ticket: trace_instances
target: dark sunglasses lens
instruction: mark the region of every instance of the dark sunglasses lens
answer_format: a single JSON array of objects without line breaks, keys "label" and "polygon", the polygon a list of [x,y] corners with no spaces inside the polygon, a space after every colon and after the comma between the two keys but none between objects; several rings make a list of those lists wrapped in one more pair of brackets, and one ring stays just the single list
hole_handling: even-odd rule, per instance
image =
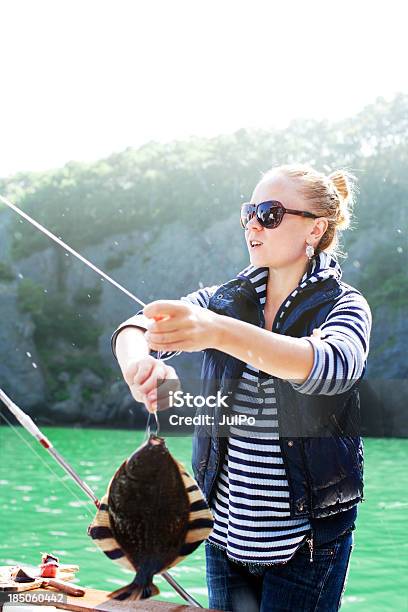
[{"label": "dark sunglasses lens", "polygon": [[282,220],[284,212],[282,205],[278,202],[274,203],[269,203],[265,202],[260,204],[257,206],[249,204],[244,204],[241,208],[241,226],[245,229],[248,223],[254,216],[256,211],[257,219],[262,226],[266,228],[271,229],[278,227]]},{"label": "dark sunglasses lens", "polygon": [[269,228],[276,228],[280,223],[282,219],[282,215],[283,211],[282,207],[278,204],[272,204],[264,203],[259,206],[258,211],[258,218],[260,222],[264,227]]},{"label": "dark sunglasses lens", "polygon": [[241,208],[241,214],[240,219],[242,228],[244,228],[245,229],[247,224],[254,215],[255,213],[254,207],[250,205],[243,205]]}]

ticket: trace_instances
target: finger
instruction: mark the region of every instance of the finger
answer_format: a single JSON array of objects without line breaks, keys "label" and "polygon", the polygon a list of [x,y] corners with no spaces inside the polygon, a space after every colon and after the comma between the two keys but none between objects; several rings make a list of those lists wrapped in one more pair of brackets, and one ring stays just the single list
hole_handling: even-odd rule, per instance
[{"label": "finger", "polygon": [[[156,396],[157,402],[165,398],[169,398],[171,394],[173,394],[181,388],[179,379],[167,379],[157,388],[156,392]],[[149,396],[150,398],[150,393]]]},{"label": "finger", "polygon": [[185,330],[179,330],[178,334],[171,335],[168,339],[167,334],[163,334],[160,339],[150,337],[146,338],[149,348],[156,350],[170,350],[170,346],[173,345],[177,346],[178,344],[186,342],[191,339],[191,335],[186,334]]},{"label": "finger", "polygon": [[168,319],[166,315],[157,315],[153,317],[154,321],[157,322]]},{"label": "finger", "polygon": [[186,341],[177,341],[177,343],[171,343],[167,344],[163,343],[159,344],[149,342],[149,348],[155,351],[164,351],[168,352],[179,351],[191,351],[195,350],[189,346],[187,339]]},{"label": "finger", "polygon": [[143,384],[139,385],[139,392],[146,396],[149,396],[149,394],[157,389],[157,379],[165,379],[165,364],[162,362],[157,362],[156,366],[152,370],[149,377],[145,381]]},{"label": "finger", "polygon": [[157,401],[156,397],[153,399],[148,399],[146,395],[144,395],[142,401],[144,404],[146,409],[150,412],[155,412],[157,409]]},{"label": "finger", "polygon": [[181,384],[179,379],[174,369],[167,366],[165,374],[165,378],[161,380],[159,379],[157,380],[156,395],[155,400],[159,401],[164,398],[168,398],[171,392],[173,394],[181,389]]},{"label": "finger", "polygon": [[150,359],[145,359],[139,364],[139,368],[131,384],[137,385],[141,385],[147,380],[151,373],[154,367],[155,362],[154,358]]},{"label": "finger", "polygon": [[136,375],[139,369],[139,362],[133,362],[126,367],[126,369],[123,374],[124,378],[124,379],[128,385],[129,385],[133,384],[134,378]]},{"label": "finger", "polygon": [[149,331],[145,332],[145,338],[148,343],[153,342],[157,344],[164,344],[172,342],[174,343],[178,341],[181,337],[187,335],[185,330],[178,329],[173,331],[169,332],[162,333]]},{"label": "finger", "polygon": [[168,397],[164,397],[159,399],[156,405],[157,407],[157,411],[159,412],[164,411],[169,409],[170,402]]},{"label": "finger", "polygon": [[184,314],[183,316],[170,317],[166,319],[159,321],[152,321],[152,319],[148,319],[149,323],[151,321],[153,322],[148,326],[147,331],[151,333],[159,333],[176,331],[178,329],[182,326],[186,325],[187,320]]},{"label": "finger", "polygon": [[181,383],[174,369],[175,368],[171,368],[172,371],[166,373],[167,376],[170,376],[165,380],[163,385],[158,388],[157,400],[158,410],[164,410],[169,408],[171,404],[170,399],[170,394],[173,394],[181,390]]},{"label": "finger", "polygon": [[146,305],[143,310],[143,314],[148,317],[152,318],[163,315],[172,317],[178,315],[182,312],[188,312],[188,306],[180,300],[156,300]]},{"label": "finger", "polygon": [[187,349],[189,345],[189,341],[186,339],[181,339],[171,342],[149,342],[148,347],[154,351],[179,351]]},{"label": "finger", "polygon": [[158,396],[158,382],[159,381],[155,380],[154,385],[151,389],[146,391],[144,398],[145,401],[150,402],[157,402]]}]

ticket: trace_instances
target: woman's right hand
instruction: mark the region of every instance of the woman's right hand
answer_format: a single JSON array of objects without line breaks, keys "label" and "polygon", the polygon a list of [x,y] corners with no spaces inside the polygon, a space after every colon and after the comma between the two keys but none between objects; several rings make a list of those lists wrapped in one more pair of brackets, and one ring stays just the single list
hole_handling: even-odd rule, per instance
[{"label": "woman's right hand", "polygon": [[[170,389],[174,392],[181,388],[179,379],[174,368],[167,365],[161,360],[149,355],[142,359],[135,361],[130,361],[124,369],[123,374],[125,380],[128,385],[132,395],[136,401],[144,403],[149,412],[153,412],[167,409],[169,406],[168,394]],[[157,384],[158,380],[162,381],[158,387]],[[162,384],[169,381],[172,382],[169,384]]]}]

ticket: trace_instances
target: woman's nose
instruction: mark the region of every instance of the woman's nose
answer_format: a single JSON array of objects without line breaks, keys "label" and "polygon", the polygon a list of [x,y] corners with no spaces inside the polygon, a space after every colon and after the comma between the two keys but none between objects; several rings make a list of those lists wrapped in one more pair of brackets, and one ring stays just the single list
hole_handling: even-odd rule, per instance
[{"label": "woman's nose", "polygon": [[254,214],[252,218],[247,222],[246,227],[247,230],[252,229],[254,228],[258,230],[262,230],[262,227],[257,218],[255,214]]}]

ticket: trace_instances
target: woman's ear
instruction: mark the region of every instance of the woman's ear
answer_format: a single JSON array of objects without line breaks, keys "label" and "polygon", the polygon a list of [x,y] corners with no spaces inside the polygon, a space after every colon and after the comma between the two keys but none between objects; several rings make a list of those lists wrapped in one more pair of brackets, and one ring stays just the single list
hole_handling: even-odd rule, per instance
[{"label": "woman's ear", "polygon": [[309,235],[311,239],[312,237],[313,239],[313,243],[315,240],[317,244],[318,243],[327,230],[328,224],[328,220],[323,217],[319,217],[318,219],[315,219],[312,229]]}]

